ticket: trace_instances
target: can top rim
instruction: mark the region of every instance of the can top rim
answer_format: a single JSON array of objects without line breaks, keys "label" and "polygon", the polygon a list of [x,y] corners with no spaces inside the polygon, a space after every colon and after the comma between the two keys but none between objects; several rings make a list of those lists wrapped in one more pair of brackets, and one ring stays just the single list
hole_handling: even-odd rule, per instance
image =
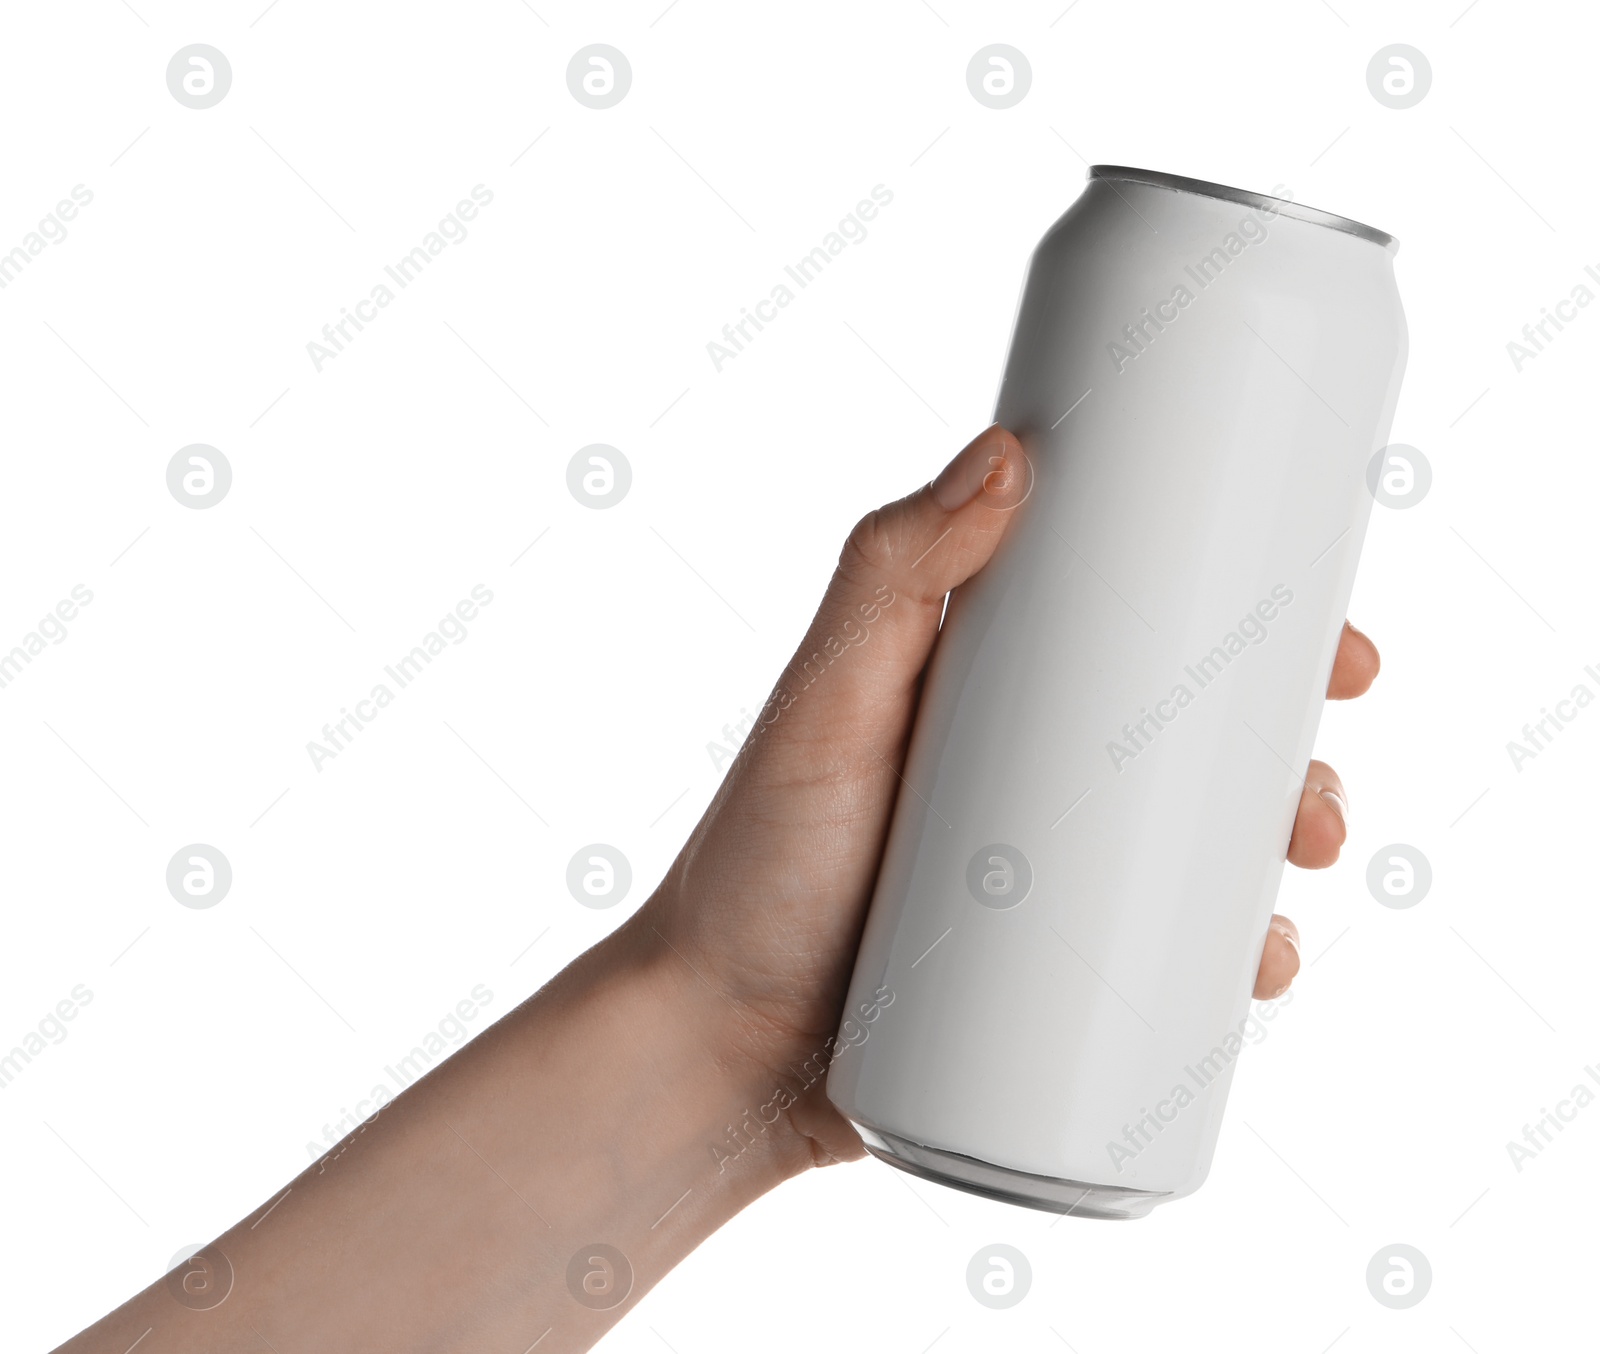
[{"label": "can top rim", "polygon": [[1378,245],[1391,254],[1397,253],[1399,242],[1395,237],[1363,223],[1289,200],[1214,183],[1161,172],[1114,165],[1092,165],[1085,176],[1089,180],[1118,180],[1134,182],[1236,203],[1341,231]]}]

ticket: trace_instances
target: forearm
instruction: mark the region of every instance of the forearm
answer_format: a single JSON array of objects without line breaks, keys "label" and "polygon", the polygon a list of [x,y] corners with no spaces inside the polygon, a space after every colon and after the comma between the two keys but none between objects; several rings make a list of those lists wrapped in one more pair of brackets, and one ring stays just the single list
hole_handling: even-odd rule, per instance
[{"label": "forearm", "polygon": [[[538,1349],[543,1354],[584,1350],[699,1241],[802,1163],[795,1143],[780,1132],[758,1133],[748,1150],[731,1154],[725,1131],[772,1098],[771,1078],[725,1056],[727,1023],[741,1018],[657,933],[646,911],[397,1100],[213,1244],[232,1268],[232,1289],[217,1306],[204,1307],[220,1289],[184,1300],[163,1280],[64,1346],[71,1354],[121,1354],[148,1329],[152,1348],[177,1354],[309,1349],[379,1350]],[[603,1245],[619,1251],[631,1272],[609,1280],[603,1263],[587,1259]]]}]

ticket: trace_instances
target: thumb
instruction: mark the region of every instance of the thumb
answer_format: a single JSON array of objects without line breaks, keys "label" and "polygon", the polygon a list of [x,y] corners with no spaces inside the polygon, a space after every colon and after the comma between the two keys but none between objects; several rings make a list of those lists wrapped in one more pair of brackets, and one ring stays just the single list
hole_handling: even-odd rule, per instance
[{"label": "thumb", "polygon": [[1031,485],[1031,469],[1015,435],[994,424],[969,443],[932,482],[910,495],[866,515],[852,530],[814,621],[762,712],[764,754],[778,763],[767,768],[783,777],[786,769],[810,780],[857,763],[869,751],[896,764],[914,712],[920,676],[936,640],[946,594],[978,572],[992,557]]}]

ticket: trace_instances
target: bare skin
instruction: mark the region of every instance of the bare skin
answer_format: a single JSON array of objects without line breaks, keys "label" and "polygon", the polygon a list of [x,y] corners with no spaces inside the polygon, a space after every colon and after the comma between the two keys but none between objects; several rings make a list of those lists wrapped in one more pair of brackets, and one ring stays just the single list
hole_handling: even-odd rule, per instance
[{"label": "bare skin", "polygon": [[[944,596],[986,564],[1015,515],[997,509],[1023,473],[1016,439],[997,427],[978,436],[929,486],[864,518],[852,533],[813,624],[777,691],[791,690],[790,673],[885,587],[895,595],[864,643],[753,732],[658,890],[625,924],[204,1250],[202,1264],[156,1283],[61,1347],[72,1354],[177,1354],[492,1351],[564,1354],[587,1349],[688,1252],[756,1197],[807,1168],[864,1155],[855,1130],[795,1070],[827,1049],[834,1034],[896,793],[925,663],[935,642]],[[1333,768],[1311,762],[1287,857],[1303,869],[1332,865],[1346,837],[1346,795]],[[1274,915],[1254,988],[1258,999],[1282,994],[1299,969],[1298,930]],[[1380,662],[1370,639],[1345,625],[1327,696],[1353,698],[1371,686]]]}]

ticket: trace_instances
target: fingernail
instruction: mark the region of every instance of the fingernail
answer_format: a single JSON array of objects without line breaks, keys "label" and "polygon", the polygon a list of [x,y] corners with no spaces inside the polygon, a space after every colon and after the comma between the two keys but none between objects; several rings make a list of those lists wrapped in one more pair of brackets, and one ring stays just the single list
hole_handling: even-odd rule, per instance
[{"label": "fingernail", "polygon": [[1271,928],[1286,941],[1294,951],[1298,959],[1300,953],[1300,948],[1298,935],[1292,927],[1276,922]]},{"label": "fingernail", "polygon": [[1004,460],[1001,442],[993,435],[996,425],[992,425],[971,442],[944,468],[932,484],[933,497],[940,508],[947,512],[956,510],[974,499],[982,489],[989,474],[1000,468]]},{"label": "fingernail", "polygon": [[1334,808],[1344,824],[1348,827],[1348,807],[1342,795],[1337,791],[1331,788],[1325,788],[1318,791],[1320,797]]}]

